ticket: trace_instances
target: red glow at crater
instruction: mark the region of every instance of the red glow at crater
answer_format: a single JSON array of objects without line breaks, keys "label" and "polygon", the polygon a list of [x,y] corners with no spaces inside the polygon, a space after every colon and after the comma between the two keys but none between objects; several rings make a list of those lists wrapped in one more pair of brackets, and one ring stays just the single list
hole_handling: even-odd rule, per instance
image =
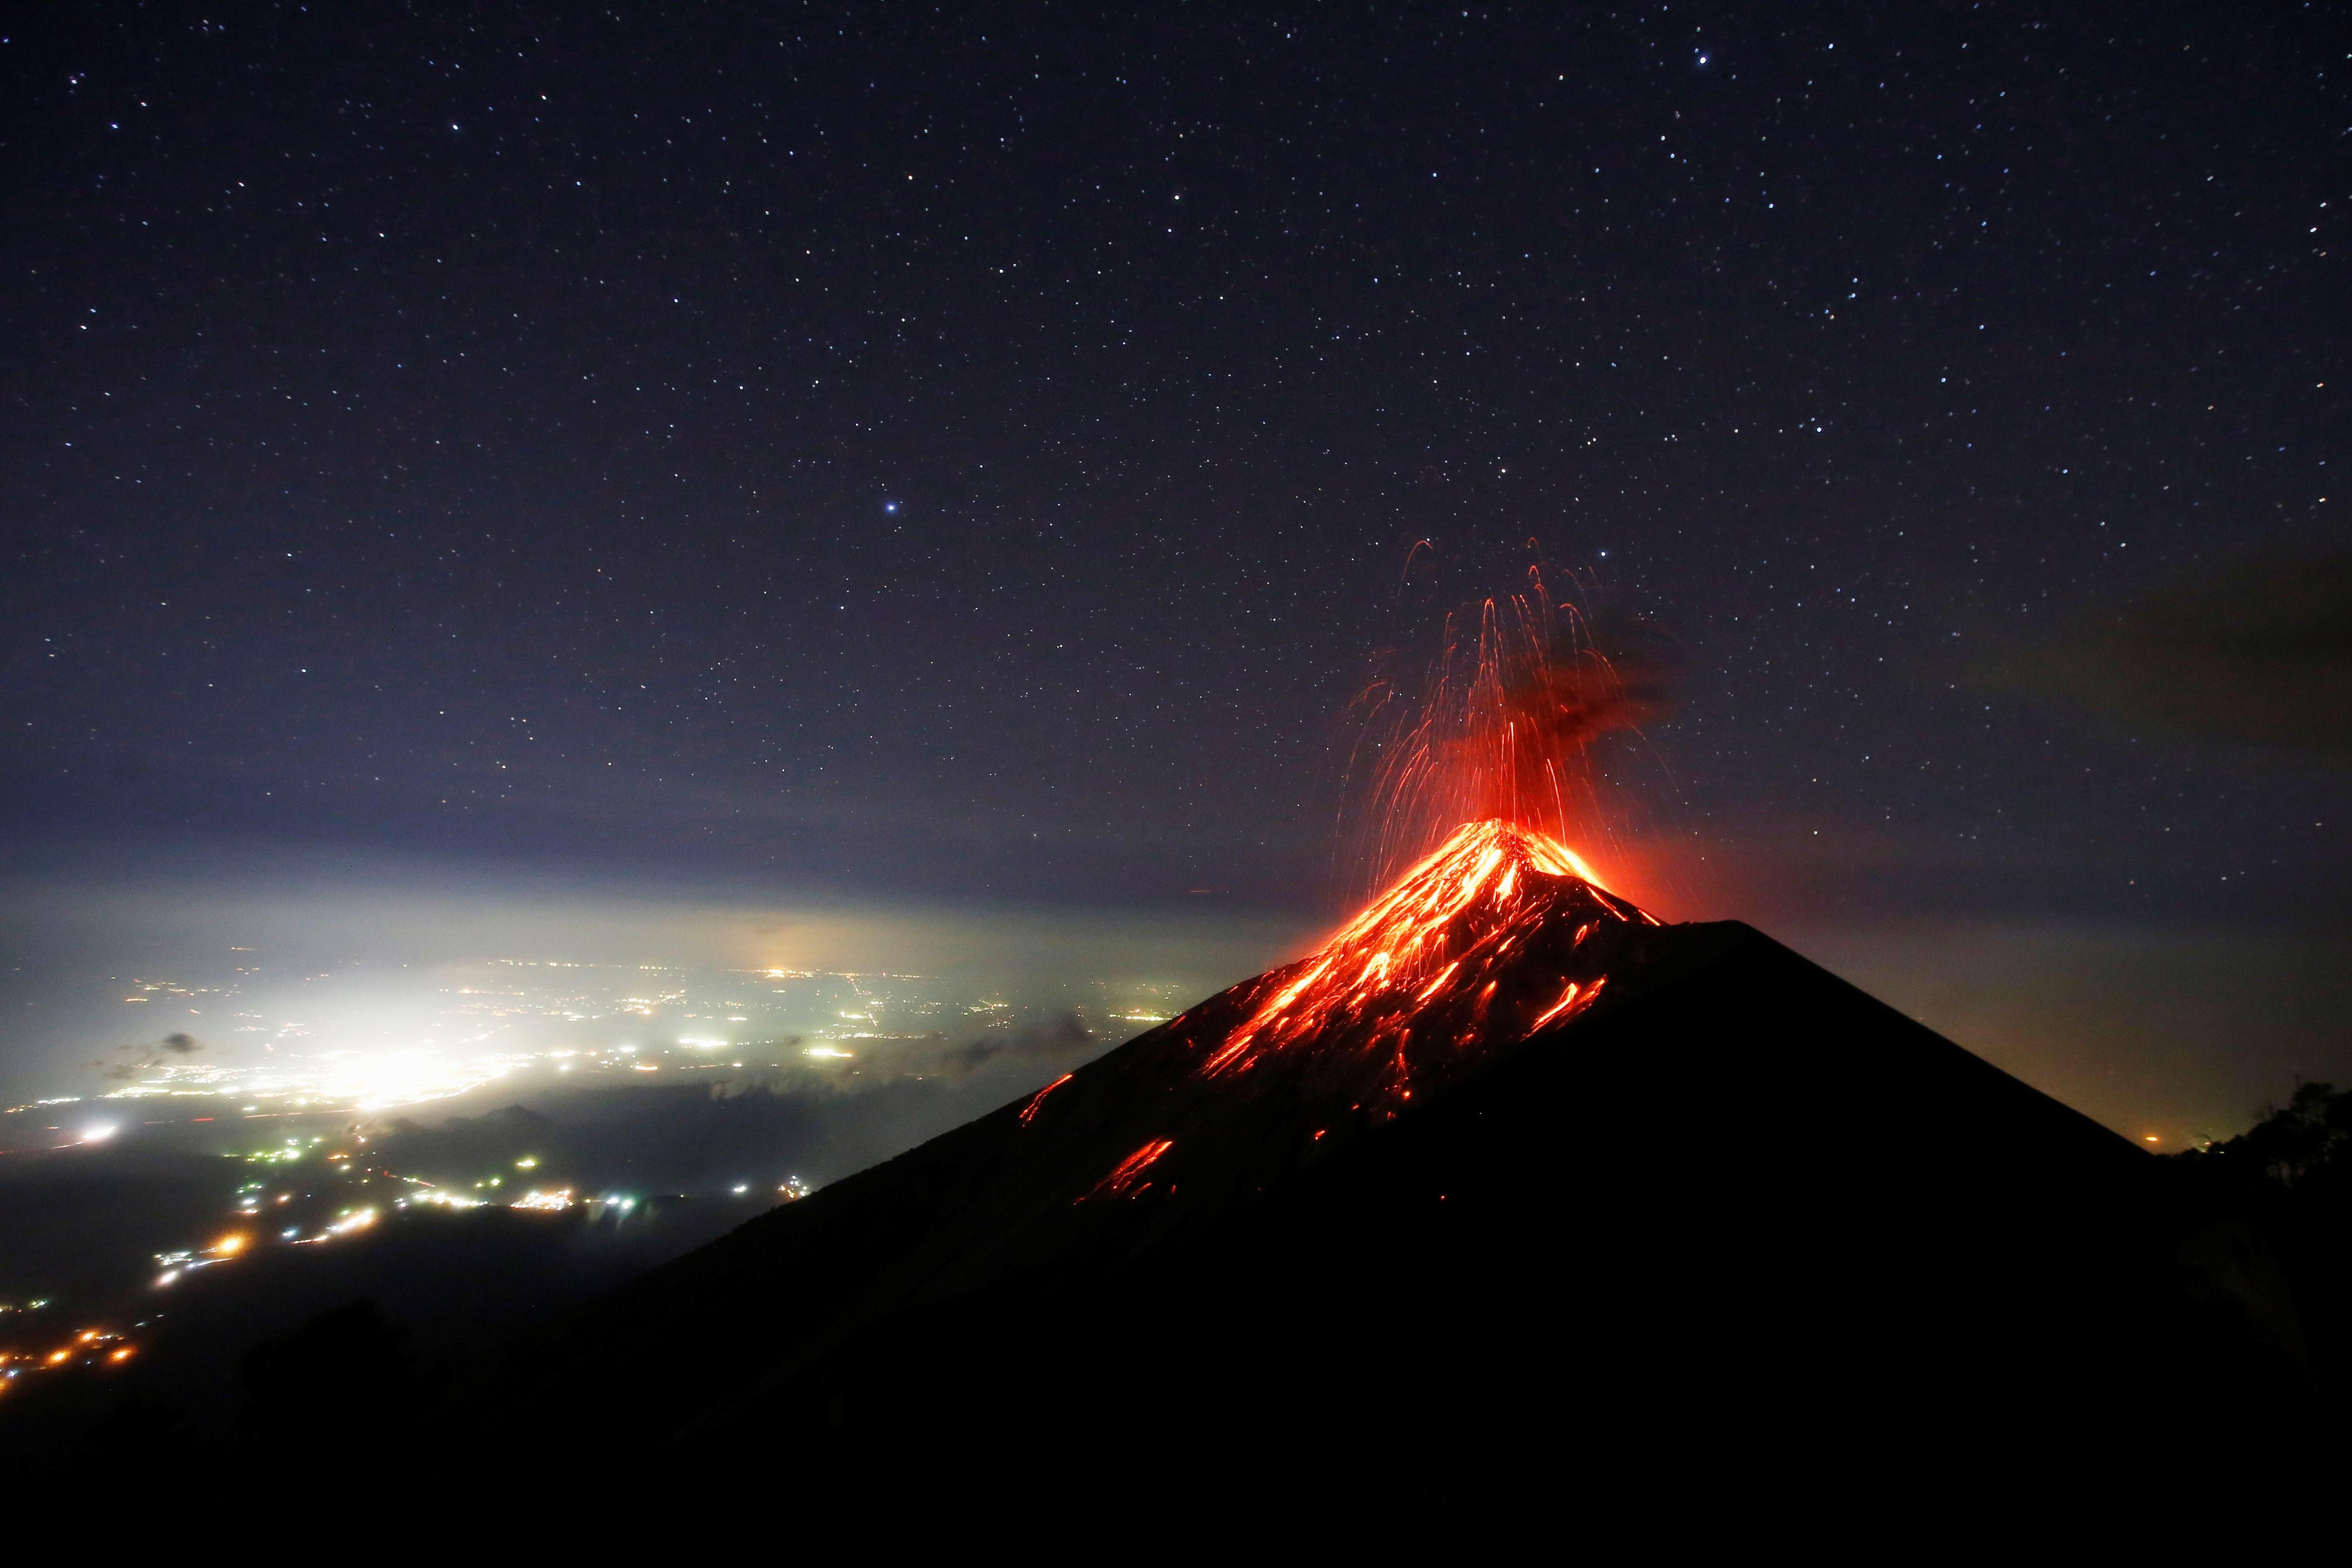
[{"label": "red glow at crater", "polygon": [[[1345,1047],[1392,1058],[1397,1092],[1409,1099],[1416,1035],[1421,1050],[1466,1048],[1485,1038],[1516,1038],[1580,1011],[1601,993],[1606,974],[1548,976],[1554,992],[1524,995],[1530,971],[1522,959],[1530,939],[1573,920],[1572,952],[1600,921],[1657,923],[1641,910],[1608,893],[1575,851],[1543,834],[1501,820],[1467,823],[1305,961],[1276,974],[1276,986],[1202,1064],[1211,1077],[1246,1070],[1265,1056],[1297,1047]],[[1507,973],[1516,982],[1498,1013],[1496,993]]]},{"label": "red glow at crater", "polygon": [[[1384,879],[1467,823],[1499,822],[1524,827],[1551,842],[1555,855],[1567,844],[1605,833],[1608,819],[1591,755],[1595,742],[1653,722],[1669,710],[1682,663],[1668,637],[1652,624],[1622,616],[1591,616],[1572,605],[1558,605],[1539,566],[1530,570],[1523,592],[1486,601],[1445,620],[1441,646],[1419,682],[1418,696],[1391,681],[1376,682],[1359,701],[1367,727],[1357,756],[1370,787],[1368,867]],[[1571,855],[1575,874],[1596,881],[1590,868]]]}]

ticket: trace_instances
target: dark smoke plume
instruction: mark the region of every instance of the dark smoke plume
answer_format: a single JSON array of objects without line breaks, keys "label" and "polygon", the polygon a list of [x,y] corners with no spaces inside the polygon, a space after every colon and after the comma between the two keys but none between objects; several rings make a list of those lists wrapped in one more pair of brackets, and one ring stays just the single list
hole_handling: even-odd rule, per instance
[{"label": "dark smoke plume", "polygon": [[175,1032],[156,1042],[127,1045],[87,1065],[110,1079],[129,1080],[172,1060],[185,1058],[203,1048],[203,1043],[184,1032]]},{"label": "dark smoke plume", "polygon": [[1573,604],[1557,605],[1539,569],[1519,594],[1487,600],[1444,619],[1441,645],[1418,673],[1375,680],[1360,707],[1366,722],[1356,757],[1368,786],[1366,867],[1383,883],[1465,822],[1501,819],[1573,843],[1608,833],[1611,815],[1601,797],[1590,752],[1611,735],[1636,731],[1670,715],[1687,664],[1676,641],[1659,624],[1612,607],[1589,612]]}]

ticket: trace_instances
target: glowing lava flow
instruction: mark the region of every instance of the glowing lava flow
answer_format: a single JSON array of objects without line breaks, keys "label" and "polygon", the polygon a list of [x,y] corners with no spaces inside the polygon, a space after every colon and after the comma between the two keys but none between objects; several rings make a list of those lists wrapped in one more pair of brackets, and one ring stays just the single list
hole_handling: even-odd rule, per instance
[{"label": "glowing lava flow", "polygon": [[1173,1140],[1162,1138],[1152,1141],[1129,1156],[1112,1170],[1087,1196],[1093,1197],[1110,1195],[1136,1195],[1151,1184],[1146,1183],[1138,1185],[1139,1178],[1173,1146]]},{"label": "glowing lava flow", "polygon": [[1503,819],[1465,823],[1310,955],[1213,997],[1103,1059],[1045,1087],[1007,1112],[1044,1141],[1081,1140],[1098,1174],[1067,1195],[1076,1204],[1114,1197],[1173,1199],[1180,1179],[1186,1194],[1263,1190],[1253,1161],[1328,1156],[1354,1130],[1381,1125],[1528,1041],[1542,1050],[1611,990],[1612,968],[1630,978],[1655,958],[1654,918],[1600,886],[1580,858],[1552,837]]},{"label": "glowing lava flow", "polygon": [[1047,1096],[1072,1080],[1075,1074],[1066,1073],[1034,1093],[1020,1114],[1020,1119],[1024,1124],[1034,1121]]},{"label": "glowing lava flow", "polygon": [[[1269,978],[1270,992],[1203,1061],[1201,1071],[1212,1078],[1245,1072],[1276,1053],[1307,1046],[1389,1059],[1391,1086],[1407,1100],[1416,1058],[1490,1040],[1517,1038],[1582,1011],[1606,986],[1605,973],[1569,974],[1560,947],[1572,955],[1600,922],[1658,923],[1635,907],[1606,892],[1580,858],[1554,838],[1499,819],[1464,825],[1308,959]],[[1528,985],[1539,980],[1553,988],[1530,997]]]}]

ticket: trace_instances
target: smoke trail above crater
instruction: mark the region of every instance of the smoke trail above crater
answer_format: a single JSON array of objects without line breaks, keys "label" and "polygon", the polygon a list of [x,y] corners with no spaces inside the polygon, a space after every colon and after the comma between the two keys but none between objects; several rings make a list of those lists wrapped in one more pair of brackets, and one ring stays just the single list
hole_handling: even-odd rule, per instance
[{"label": "smoke trail above crater", "polygon": [[1357,700],[1361,727],[1352,773],[1362,810],[1362,868],[1377,885],[1420,858],[1464,823],[1497,821],[1518,825],[1571,846],[1607,833],[1612,813],[1602,799],[1592,764],[1592,748],[1606,737],[1640,729],[1670,714],[1686,662],[1669,634],[1655,623],[1616,609],[1591,611],[1559,598],[1541,564],[1529,568],[1520,591],[1483,600],[1444,617],[1437,649],[1419,670],[1376,678]]}]

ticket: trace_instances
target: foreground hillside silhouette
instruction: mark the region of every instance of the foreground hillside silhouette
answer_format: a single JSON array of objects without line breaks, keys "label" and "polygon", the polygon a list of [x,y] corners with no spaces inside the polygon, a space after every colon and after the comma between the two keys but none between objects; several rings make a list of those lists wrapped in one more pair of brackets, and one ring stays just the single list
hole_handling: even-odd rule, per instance
[{"label": "foreground hillside silhouette", "polygon": [[1786,1442],[1796,1426],[1863,1447],[1906,1434],[2007,1430],[2048,1417],[2138,1420],[2154,1386],[2238,1400],[2285,1385],[2293,1369],[2253,1309],[2182,1259],[2182,1215],[2154,1158],[1738,923],[1663,926],[1581,878],[1548,841],[1490,823],[1459,837],[1318,954],[1226,992],[1024,1100],[751,1223],[535,1335],[467,1383],[439,1420],[528,1451],[624,1451],[696,1463],[921,1445],[978,1463],[1262,1463],[1280,1452],[1468,1465],[1507,1436],[1515,1465],[1605,1436],[1625,1452]]}]

